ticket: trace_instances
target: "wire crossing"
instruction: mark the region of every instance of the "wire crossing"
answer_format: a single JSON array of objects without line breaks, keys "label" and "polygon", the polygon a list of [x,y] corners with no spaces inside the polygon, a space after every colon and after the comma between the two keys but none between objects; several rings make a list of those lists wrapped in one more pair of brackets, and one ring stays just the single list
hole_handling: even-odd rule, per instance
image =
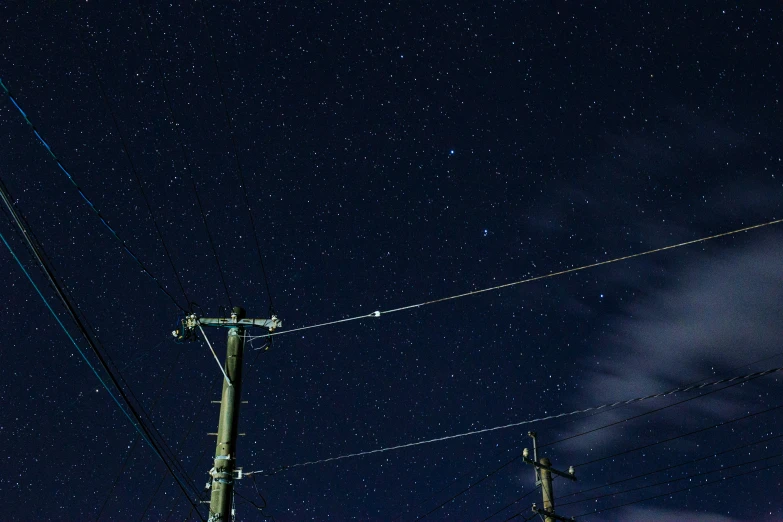
[{"label": "wire crossing", "polygon": [[544,421],[567,417],[590,412],[594,412],[619,406],[623,406],[662,397],[729,383],[737,384],[779,372],[783,371],[783,367],[777,367],[766,370],[743,375],[695,384],[689,384],[659,393],[582,409],[498,426],[409,443],[337,456],[264,470],[249,472],[245,475],[257,474],[273,474],[299,467],[308,466],[401,449],[439,442],[501,430]]},{"label": "wire crossing", "polygon": [[137,263],[145,274],[154,281],[160,290],[171,300],[174,305],[185,313],[187,310],[181,306],[169,291],[165,288],[157,277],[153,275],[140,259],[120,237],[113,227],[111,227],[98,209],[88,197],[52,150],[48,143],[44,140],[35,126],[30,120],[25,112],[20,106],[10,91],[0,77],[0,85],[26,122],[31,128],[36,137],[49,153],[60,169],[66,176],[76,189],[81,197],[109,231],[112,236],[118,241],[127,254],[131,256]]},{"label": "wire crossing", "polygon": [[580,271],[636,258],[703,242],[781,223],[783,219],[777,219],[771,221],[688,241],[594,263],[512,282],[459,294],[383,311],[376,311],[371,313],[278,332],[256,337],[270,337],[287,334],[299,331],[318,328],[356,320],[371,318],[378,318],[384,315],[409,310],[443,302],[503,289]]}]

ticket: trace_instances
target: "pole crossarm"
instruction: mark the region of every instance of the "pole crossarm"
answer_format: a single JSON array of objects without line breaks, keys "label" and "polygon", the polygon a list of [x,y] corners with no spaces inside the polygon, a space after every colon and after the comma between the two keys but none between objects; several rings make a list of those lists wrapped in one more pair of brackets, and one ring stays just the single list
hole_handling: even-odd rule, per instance
[{"label": "pole crossarm", "polygon": [[560,471],[551,466],[540,463],[533,460],[528,457],[527,449],[525,449],[522,456],[523,461],[526,463],[534,466],[538,469],[543,469],[547,470],[556,475],[566,478],[575,482],[577,481],[577,478],[572,470],[573,470],[573,467],[567,472]]},{"label": "pole crossarm", "polygon": [[278,328],[282,327],[282,322],[274,314],[271,319],[249,318],[243,318],[241,319],[232,317],[230,318],[197,318],[198,323],[203,326],[222,327],[228,327],[228,328],[241,326],[244,327],[261,327],[266,328],[270,331],[274,331]]},{"label": "pole crossarm", "polygon": [[190,313],[181,319],[181,327],[171,332],[178,342],[193,341],[197,336],[195,332],[203,326],[210,327],[238,328],[257,327],[261,327],[265,328],[270,332],[274,332],[277,328],[281,328],[283,324],[281,320],[276,316],[272,315],[271,319],[259,318],[245,318],[232,313],[230,317],[199,317],[194,313]]}]

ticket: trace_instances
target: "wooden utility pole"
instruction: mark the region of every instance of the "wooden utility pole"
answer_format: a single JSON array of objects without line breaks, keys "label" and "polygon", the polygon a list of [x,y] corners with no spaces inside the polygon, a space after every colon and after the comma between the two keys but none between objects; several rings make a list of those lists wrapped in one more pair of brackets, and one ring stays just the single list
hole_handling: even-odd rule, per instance
[{"label": "wooden utility pole", "polygon": [[[551,461],[547,458],[541,458],[539,462],[542,466],[540,471],[541,477],[541,485],[543,500],[543,507],[545,512],[554,514],[554,496],[553,489],[552,474],[549,468],[551,468]],[[545,517],[545,522],[555,522],[555,518],[547,514]]]},{"label": "wooden utility pole", "polygon": [[556,514],[552,476],[554,474],[568,479],[573,481],[577,480],[573,467],[570,467],[568,472],[563,472],[553,468],[549,459],[544,457],[538,460],[537,453],[537,435],[534,431],[527,434],[533,439],[533,459],[529,459],[529,451],[526,447],[523,451],[522,457],[524,462],[534,466],[536,471],[536,486],[541,485],[543,500],[543,509],[538,508],[534,503],[532,507],[533,512],[545,517],[545,522],[566,521],[576,521],[573,517],[568,518]]},{"label": "wooden utility pole", "polygon": [[195,335],[195,331],[203,326],[222,327],[228,328],[227,349],[225,367],[221,369],[224,375],[215,454],[213,467],[210,471],[211,481],[207,486],[211,488],[209,522],[227,522],[232,520],[232,510],[234,481],[242,478],[242,469],[236,466],[239,408],[241,403],[242,369],[244,346],[245,327],[259,326],[267,328],[270,332],[283,325],[274,315],[271,319],[245,319],[245,310],[240,307],[234,307],[230,318],[199,318],[194,313],[184,318],[182,331],[172,332],[180,339],[192,339]]},{"label": "wooden utility pole", "polygon": [[[240,326],[229,327],[228,333],[225,372],[228,378],[223,381],[217,438],[212,479],[209,522],[230,521],[233,496],[233,482],[235,478],[237,432],[242,381],[242,367],[244,347],[244,328]],[[236,306],[231,316],[237,319],[244,319],[244,310]]]}]

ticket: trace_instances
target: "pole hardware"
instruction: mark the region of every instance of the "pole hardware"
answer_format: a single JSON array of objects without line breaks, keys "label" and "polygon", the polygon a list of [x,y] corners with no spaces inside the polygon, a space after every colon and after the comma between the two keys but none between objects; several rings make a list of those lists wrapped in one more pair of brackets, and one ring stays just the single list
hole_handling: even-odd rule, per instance
[{"label": "pole hardware", "polygon": [[532,511],[542,516],[552,519],[565,522],[574,522],[576,521],[575,517],[564,517],[548,511],[537,507],[536,504],[533,504]]},{"label": "pole hardware", "polygon": [[522,454],[522,458],[525,463],[535,466],[537,473],[539,469],[543,469],[547,470],[556,475],[566,478],[575,482],[577,478],[574,473],[575,473],[574,467],[570,465],[568,472],[563,472],[556,469],[551,466],[543,464],[539,461],[538,462],[534,460],[529,458],[529,450],[525,447]]},{"label": "pole hardware", "polygon": [[544,517],[545,522],[566,521],[574,522],[576,518],[566,518],[555,513],[555,505],[552,474],[560,476],[573,481],[577,481],[573,465],[569,467],[568,472],[564,472],[556,469],[552,466],[551,462],[547,457],[538,458],[537,449],[537,435],[534,431],[527,434],[533,439],[533,459],[530,459],[530,452],[528,448],[524,448],[521,456],[525,463],[533,466],[535,470],[536,482],[536,486],[541,486],[543,501],[543,509],[538,508],[534,503],[532,507],[532,511]]},{"label": "pole hardware", "polygon": [[267,328],[269,332],[273,332],[277,329],[283,326],[282,322],[276,315],[272,315],[271,319],[253,319],[241,317],[233,312],[229,318],[222,318],[200,317],[194,313],[188,314],[180,320],[181,326],[177,329],[172,331],[172,336],[176,338],[178,342],[192,341],[197,338],[196,331],[198,325],[207,326],[232,328],[235,327],[260,327]]}]

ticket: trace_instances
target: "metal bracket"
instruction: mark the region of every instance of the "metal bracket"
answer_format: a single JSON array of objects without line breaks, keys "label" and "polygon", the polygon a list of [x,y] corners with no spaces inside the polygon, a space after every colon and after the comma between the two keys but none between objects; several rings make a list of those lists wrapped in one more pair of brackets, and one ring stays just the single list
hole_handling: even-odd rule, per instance
[{"label": "metal bracket", "polygon": [[181,326],[179,329],[172,331],[172,335],[180,342],[195,340],[196,336],[195,330],[200,326],[205,326],[235,328],[240,326],[245,327],[260,327],[267,328],[269,332],[273,332],[277,329],[283,326],[282,321],[274,314],[271,319],[262,319],[240,318],[233,312],[229,318],[200,318],[195,314],[192,313],[185,316],[181,321]]}]

